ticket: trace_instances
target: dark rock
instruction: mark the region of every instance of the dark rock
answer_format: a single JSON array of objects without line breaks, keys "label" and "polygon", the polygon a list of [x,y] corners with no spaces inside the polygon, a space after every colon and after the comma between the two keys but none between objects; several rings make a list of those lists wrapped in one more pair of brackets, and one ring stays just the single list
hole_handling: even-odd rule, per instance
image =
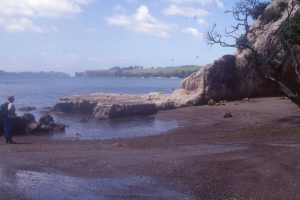
[{"label": "dark rock", "polygon": [[64,132],[66,127],[66,125],[62,123],[55,123],[53,129],[54,132]]},{"label": "dark rock", "polygon": [[[13,135],[24,135],[27,133],[40,133],[57,132],[61,132],[65,130],[66,125],[65,125],[61,123],[54,123],[53,117],[49,115],[45,115],[40,118],[39,122],[35,122],[35,116],[29,113],[25,113],[22,117],[17,117],[14,119],[12,131]],[[0,135],[3,134],[3,122],[0,118]]]},{"label": "dark rock", "polygon": [[233,117],[232,113],[231,112],[227,112],[222,116],[225,118],[229,118]]},{"label": "dark rock", "polygon": [[157,112],[157,109],[155,104],[133,104],[135,105],[129,104],[125,104],[121,105],[117,104],[115,104],[111,106],[109,114],[109,118],[117,118],[131,116],[140,116],[153,114]]},{"label": "dark rock", "polygon": [[39,120],[39,123],[43,125],[48,125],[52,126],[54,125],[54,121],[53,117],[49,114],[45,114],[41,116]]},{"label": "dark rock", "polygon": [[68,113],[88,114],[93,114],[94,109],[97,104],[96,102],[84,100],[82,101],[68,101],[65,99],[63,99],[63,100],[55,105],[53,109],[54,111]]},{"label": "dark rock", "polygon": [[36,110],[36,107],[26,106],[22,107],[21,106],[18,110],[23,112],[26,111],[24,112],[28,111],[26,112]]},{"label": "dark rock", "polygon": [[208,102],[208,106],[215,106],[216,104],[216,102],[212,99],[211,98]]},{"label": "dark rock", "polygon": [[33,123],[29,123],[26,127],[26,132],[29,133],[36,133],[40,132],[40,124],[36,122],[31,122]]},{"label": "dark rock", "polygon": [[38,110],[38,112],[42,114],[49,114],[53,111],[52,108],[53,107],[44,107]]},{"label": "dark rock", "polygon": [[117,142],[115,143],[114,144],[113,142],[112,147],[117,148],[118,147],[122,147],[122,144]]},{"label": "dark rock", "polygon": [[40,128],[39,132],[44,133],[52,132],[54,129],[54,123],[53,125],[41,124],[40,123]]},{"label": "dark rock", "polygon": [[172,101],[168,101],[161,103],[159,109],[162,110],[170,110],[178,108],[177,107],[177,106],[176,102]]},{"label": "dark rock", "polygon": [[22,117],[26,122],[26,124],[29,124],[35,122],[35,116],[33,114],[29,113],[24,113]]},{"label": "dark rock", "polygon": [[82,117],[78,119],[78,122],[80,123],[84,123],[88,120],[86,118]]}]

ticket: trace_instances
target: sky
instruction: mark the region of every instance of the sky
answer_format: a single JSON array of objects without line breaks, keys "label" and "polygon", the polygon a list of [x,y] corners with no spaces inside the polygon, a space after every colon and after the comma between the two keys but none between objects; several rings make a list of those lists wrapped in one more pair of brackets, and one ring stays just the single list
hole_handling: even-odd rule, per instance
[{"label": "sky", "polygon": [[231,48],[224,48],[216,46],[210,47],[205,40],[206,33],[215,22],[221,31],[233,23],[233,17],[223,12],[232,8],[234,1],[226,0],[0,0],[0,70],[9,71],[59,71],[71,74],[87,70],[93,70],[106,69],[117,66],[122,67],[130,66],[159,67],[189,65],[205,65],[225,54],[232,54],[235,50]]}]

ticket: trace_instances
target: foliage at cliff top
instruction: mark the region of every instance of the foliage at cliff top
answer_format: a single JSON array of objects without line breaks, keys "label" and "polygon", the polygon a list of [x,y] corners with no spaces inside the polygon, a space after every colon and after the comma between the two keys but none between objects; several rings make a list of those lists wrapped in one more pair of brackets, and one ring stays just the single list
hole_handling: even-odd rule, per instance
[{"label": "foliage at cliff top", "polygon": [[282,39],[289,43],[296,44],[300,45],[300,14],[298,14],[298,15],[294,17],[289,21],[283,25],[280,32]]}]

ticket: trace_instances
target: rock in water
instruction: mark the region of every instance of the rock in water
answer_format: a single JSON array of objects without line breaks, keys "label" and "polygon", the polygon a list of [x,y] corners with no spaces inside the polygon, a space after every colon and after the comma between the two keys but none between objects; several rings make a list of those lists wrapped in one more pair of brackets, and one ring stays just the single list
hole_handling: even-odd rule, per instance
[{"label": "rock in water", "polygon": [[216,104],[217,103],[213,100],[211,98],[208,102],[208,106],[215,106]]},{"label": "rock in water", "polygon": [[29,113],[24,113],[22,117],[26,122],[26,124],[29,124],[35,122],[35,116],[33,114]]},{"label": "rock in water", "polygon": [[53,126],[54,125],[54,121],[53,117],[49,114],[45,114],[41,116],[39,120],[39,122],[40,124]]},{"label": "rock in water", "polygon": [[31,122],[33,123],[29,123],[26,127],[26,132],[29,133],[35,133],[40,132],[40,124],[36,122]]},{"label": "rock in water", "polygon": [[21,107],[17,110],[24,112],[25,111],[26,112],[36,110],[36,107],[28,106],[23,106],[25,107]]},{"label": "rock in water", "polygon": [[225,118],[229,118],[233,117],[232,113],[231,112],[227,112],[222,116]]}]

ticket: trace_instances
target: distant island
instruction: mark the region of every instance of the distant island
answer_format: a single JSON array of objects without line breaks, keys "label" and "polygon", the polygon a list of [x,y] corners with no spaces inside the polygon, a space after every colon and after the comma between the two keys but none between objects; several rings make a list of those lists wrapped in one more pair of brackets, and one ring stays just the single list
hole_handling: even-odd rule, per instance
[{"label": "distant island", "polygon": [[0,76],[8,76],[6,75],[13,76],[45,76],[62,77],[70,77],[70,75],[66,73],[53,71],[45,72],[46,71],[34,72],[29,71],[27,72],[8,72],[0,70]]},{"label": "distant island", "polygon": [[173,77],[184,78],[188,76],[194,72],[199,70],[202,66],[194,65],[185,65],[187,66],[173,67],[157,67],[145,68],[142,66],[133,66],[121,68],[119,67],[114,67],[107,70],[90,70],[82,72],[76,72],[75,75],[77,77],[158,77],[169,78]]}]

